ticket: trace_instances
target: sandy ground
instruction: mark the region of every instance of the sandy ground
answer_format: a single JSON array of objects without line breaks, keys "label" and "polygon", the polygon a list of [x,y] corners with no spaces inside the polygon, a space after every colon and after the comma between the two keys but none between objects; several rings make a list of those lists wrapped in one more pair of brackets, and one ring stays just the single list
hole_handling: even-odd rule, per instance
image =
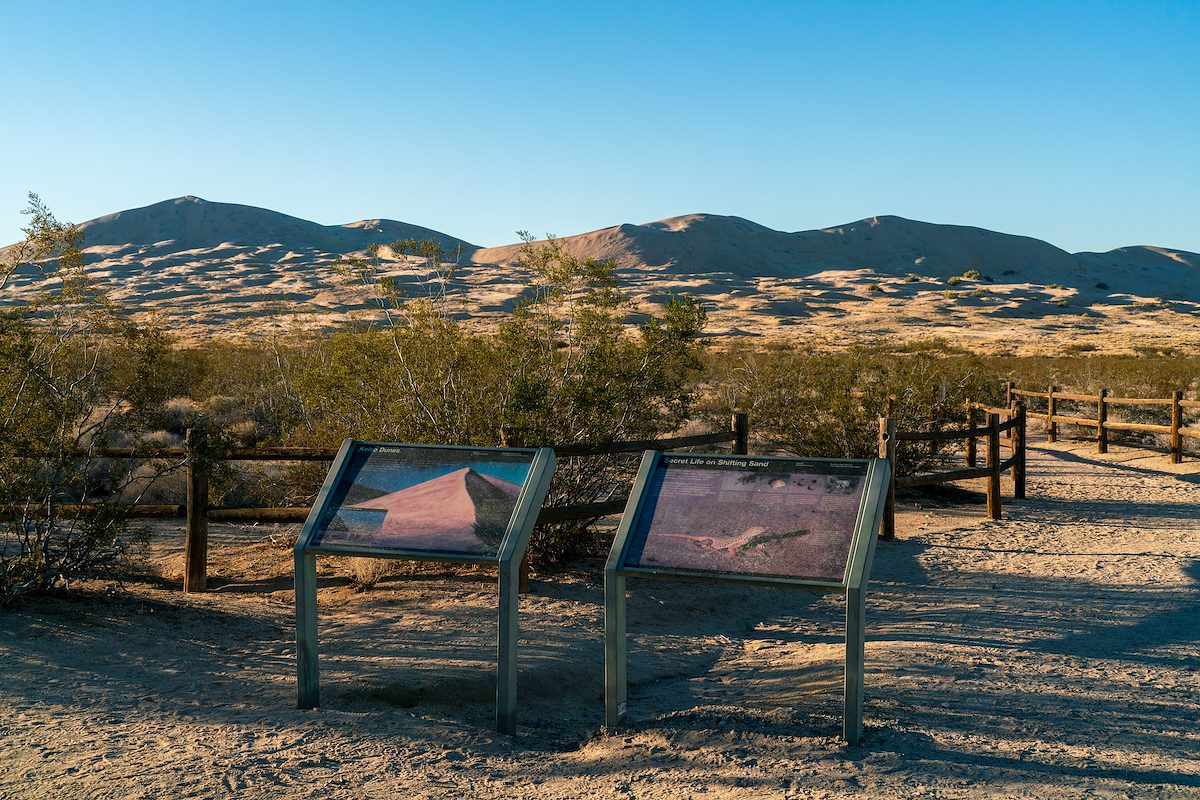
[{"label": "sandy ground", "polygon": [[[392,575],[368,592],[354,592],[344,565],[326,558],[320,595],[323,708],[296,710],[290,554],[285,530],[227,528],[214,536],[211,594],[182,596],[166,581],[129,582],[123,595],[33,602],[0,618],[0,798],[404,797],[1029,798],[1200,797],[1200,462],[1171,466],[1161,454],[1120,448],[1098,457],[1088,445],[1037,443],[1030,454],[1029,498],[1006,505],[1003,521],[986,521],[980,505],[953,505],[931,497],[902,499],[896,540],[879,544],[868,602],[866,736],[860,748],[839,742],[843,607],[838,598],[778,590],[631,581],[630,724],[613,735],[602,735],[602,595],[599,569],[539,578],[521,604],[520,723],[516,739],[493,732],[494,577],[486,573],[429,569]],[[157,548],[155,558],[168,579],[179,571],[177,529]]]}]

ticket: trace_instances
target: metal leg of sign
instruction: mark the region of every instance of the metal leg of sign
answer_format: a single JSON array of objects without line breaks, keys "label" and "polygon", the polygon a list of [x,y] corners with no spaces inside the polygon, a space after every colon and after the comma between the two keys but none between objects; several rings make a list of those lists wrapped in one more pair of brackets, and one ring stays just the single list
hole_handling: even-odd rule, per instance
[{"label": "metal leg of sign", "polygon": [[319,673],[317,643],[317,599],[316,560],[314,555],[296,551],[295,559],[296,636],[297,652],[298,707],[304,709],[319,707]]},{"label": "metal leg of sign", "polygon": [[626,578],[612,570],[606,570],[605,577],[605,724],[609,727],[617,726],[626,712],[627,690]]},{"label": "metal leg of sign", "polygon": [[846,647],[843,737],[848,744],[857,745],[861,738],[863,730],[863,697],[865,642],[865,605],[864,591],[860,588],[848,588],[846,596]]},{"label": "metal leg of sign", "polygon": [[518,600],[519,560],[514,558],[512,563],[501,564],[499,572],[499,598],[498,621],[496,721],[498,732],[509,735],[516,735],[517,678]]}]

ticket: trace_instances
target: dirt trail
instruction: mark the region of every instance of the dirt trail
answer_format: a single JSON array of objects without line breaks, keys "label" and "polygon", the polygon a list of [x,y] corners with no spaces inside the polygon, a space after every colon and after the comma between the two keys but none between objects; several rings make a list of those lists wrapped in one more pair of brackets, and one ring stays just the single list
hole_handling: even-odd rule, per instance
[{"label": "dirt trail", "polygon": [[[258,532],[216,535],[214,593],[184,597],[164,583],[132,583],[125,594],[99,602],[43,601],[0,615],[0,798],[514,797],[761,798],[819,797],[1200,797],[1200,463],[1168,466],[1163,455],[1123,449],[1098,457],[1081,445],[1037,445],[1031,450],[1028,500],[1006,503],[1003,521],[986,521],[981,507],[902,499],[896,541],[879,543],[868,605],[866,739],[860,748],[840,744],[842,608],[838,598],[775,590],[644,582],[630,586],[630,725],[618,735],[601,736],[602,596],[598,570],[539,581],[521,606],[520,734],[515,740],[493,733],[494,579],[485,572],[396,575],[367,593],[354,593],[333,561],[325,567],[321,603],[323,708],[296,711],[289,550]],[[177,539],[158,552],[168,574],[176,567]]]}]

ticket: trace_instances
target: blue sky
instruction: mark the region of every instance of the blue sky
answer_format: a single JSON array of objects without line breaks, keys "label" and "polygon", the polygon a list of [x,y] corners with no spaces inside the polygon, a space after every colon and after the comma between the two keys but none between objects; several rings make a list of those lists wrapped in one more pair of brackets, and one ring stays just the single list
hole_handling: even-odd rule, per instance
[{"label": "blue sky", "polygon": [[0,127],[0,244],[19,239],[26,191],[37,191],[61,219],[77,221],[186,194],[265,207],[328,224],[381,216],[424,225],[486,246],[512,242],[517,229],[568,235],[624,222],[642,222],[693,212],[739,215],[782,230],[804,230],[885,214],[1036,236],[1072,251],[1147,243],[1200,251],[1200,2],[811,3],[805,2],[568,3],[62,2],[50,5],[0,0],[0,88],[7,120]]}]

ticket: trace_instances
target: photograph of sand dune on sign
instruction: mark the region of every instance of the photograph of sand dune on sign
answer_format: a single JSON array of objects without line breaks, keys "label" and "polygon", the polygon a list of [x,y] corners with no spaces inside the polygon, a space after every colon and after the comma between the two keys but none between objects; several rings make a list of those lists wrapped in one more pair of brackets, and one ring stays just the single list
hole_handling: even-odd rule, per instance
[{"label": "photograph of sand dune on sign", "polygon": [[784,471],[777,461],[762,470],[663,461],[648,488],[647,507],[641,518],[625,562],[627,566],[842,581],[865,482],[865,474],[839,470],[831,475],[813,471]]},{"label": "photograph of sand dune on sign", "polygon": [[353,453],[343,481],[337,488],[322,523],[309,544],[313,546],[364,547],[496,555],[533,457],[525,453],[360,446],[361,451]]}]

